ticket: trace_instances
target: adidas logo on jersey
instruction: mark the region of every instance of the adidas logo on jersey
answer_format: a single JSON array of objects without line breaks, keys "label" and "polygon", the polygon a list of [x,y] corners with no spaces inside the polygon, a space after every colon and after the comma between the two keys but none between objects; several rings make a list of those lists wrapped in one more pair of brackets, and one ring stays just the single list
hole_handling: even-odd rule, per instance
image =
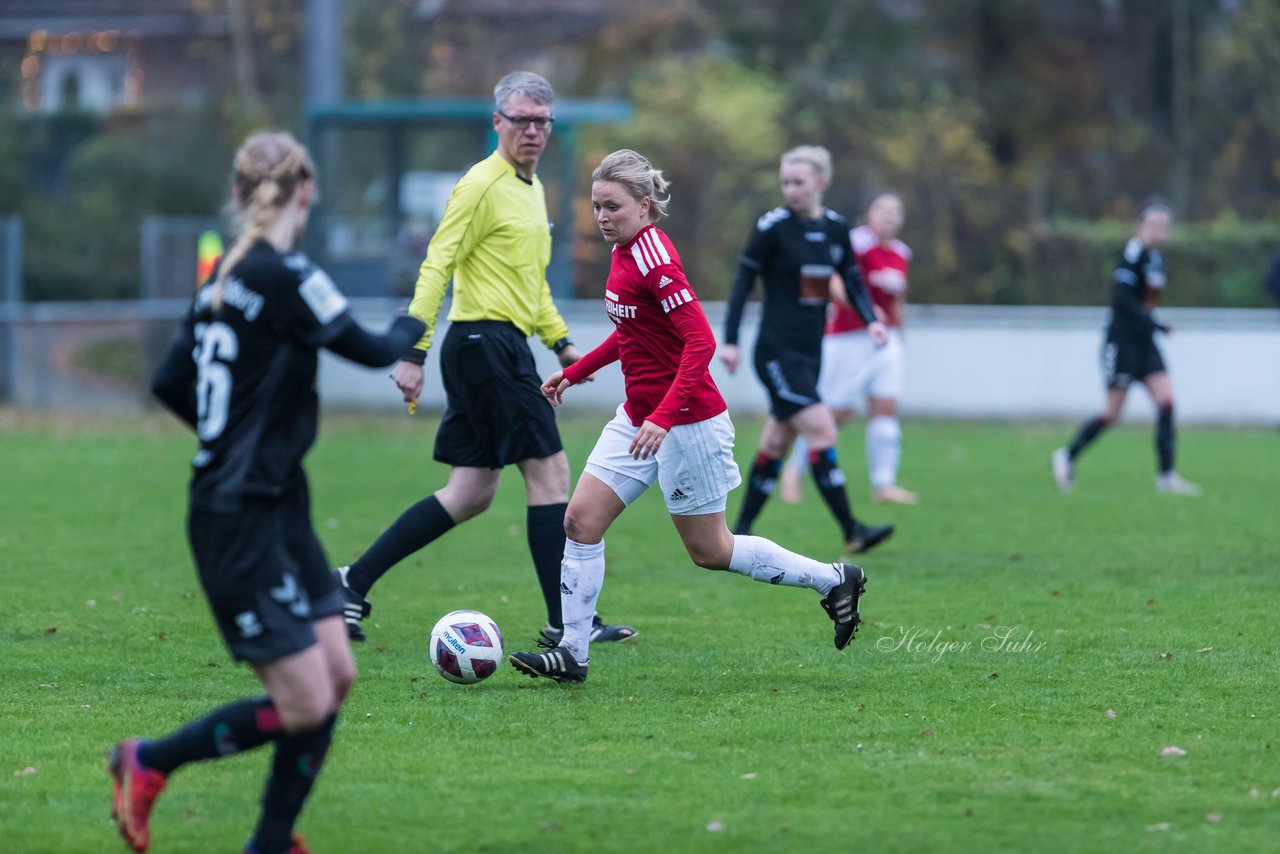
[{"label": "adidas logo on jersey", "polygon": [[662,275],[659,281],[658,287],[661,288],[671,284],[673,280],[669,277],[665,275]]},{"label": "adidas logo on jersey", "polygon": [[669,499],[673,501],[681,501],[689,499],[689,495],[678,488],[677,488],[670,493]]}]

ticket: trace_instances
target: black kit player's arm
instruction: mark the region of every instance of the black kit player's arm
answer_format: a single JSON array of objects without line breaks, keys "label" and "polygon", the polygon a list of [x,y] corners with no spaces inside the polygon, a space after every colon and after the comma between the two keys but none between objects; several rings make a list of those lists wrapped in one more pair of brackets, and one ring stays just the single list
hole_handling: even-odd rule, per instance
[{"label": "black kit player's arm", "polygon": [[759,269],[754,262],[744,257],[741,261],[730,291],[726,313],[724,343],[735,346],[738,344],[739,330],[746,301],[752,289]]},{"label": "black kit player's arm", "polygon": [[845,254],[844,261],[839,271],[843,280],[846,296],[849,302],[859,315],[865,324],[869,326],[877,320],[872,303],[860,273],[856,257],[850,248]]},{"label": "black kit player's arm", "polygon": [[746,301],[754,285],[756,278],[764,268],[764,261],[768,256],[772,242],[771,238],[772,227],[778,219],[767,214],[757,221],[741,257],[738,269],[730,289],[725,322],[724,344],[738,346],[739,330]]},{"label": "black kit player's arm", "polygon": [[1133,329],[1149,332],[1162,327],[1155,320],[1149,307],[1145,305],[1138,293],[1135,276],[1126,267],[1117,268],[1113,281],[1114,296],[1113,309],[1117,315],[1122,315]]},{"label": "black kit player's arm", "polygon": [[196,395],[197,370],[193,355],[196,344],[193,329],[189,321],[183,321],[169,349],[150,381],[152,394],[179,419],[194,429],[198,418]]},{"label": "black kit player's arm", "polygon": [[426,326],[421,320],[407,315],[397,317],[385,333],[379,334],[369,332],[357,323],[351,323],[336,337],[325,345],[329,350],[349,360],[368,367],[385,367],[403,358],[425,334]]}]

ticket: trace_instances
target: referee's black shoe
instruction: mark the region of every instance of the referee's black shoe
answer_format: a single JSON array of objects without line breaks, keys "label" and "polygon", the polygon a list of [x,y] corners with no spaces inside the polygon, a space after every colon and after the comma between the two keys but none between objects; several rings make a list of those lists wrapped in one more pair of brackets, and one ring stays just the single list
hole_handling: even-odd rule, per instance
[{"label": "referee's black shoe", "polygon": [[838,650],[842,650],[854,637],[860,623],[859,604],[860,598],[865,589],[866,578],[864,572],[859,566],[851,564],[840,564],[836,567],[843,579],[819,602],[835,624],[834,644]]},{"label": "referee's black shoe", "polygon": [[868,551],[889,538],[895,532],[895,525],[891,524],[879,526],[867,525],[856,521],[852,535],[845,541],[845,549],[848,554],[854,554],[863,553]]},{"label": "referee's black shoe", "polygon": [[371,612],[371,605],[364,597],[357,593],[349,586],[347,578],[350,566],[341,566],[334,571],[339,582],[344,602],[343,614],[349,640],[356,642],[365,642],[367,638],[360,626],[361,621],[369,616]]}]

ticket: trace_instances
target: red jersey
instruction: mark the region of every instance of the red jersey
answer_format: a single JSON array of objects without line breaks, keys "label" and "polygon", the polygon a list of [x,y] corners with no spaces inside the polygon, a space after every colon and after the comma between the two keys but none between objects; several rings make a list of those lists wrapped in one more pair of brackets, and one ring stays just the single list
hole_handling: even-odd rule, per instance
[{"label": "red jersey", "polygon": [[[896,299],[905,292],[912,253],[905,243],[896,239],[884,244],[872,229],[864,225],[850,231],[850,241],[873,304],[883,310],[886,326],[901,328],[901,316]],[[829,334],[864,329],[866,325],[856,311],[833,302],[834,311],[829,318],[825,332]]]},{"label": "red jersey", "polygon": [[615,360],[620,360],[626,388],[625,410],[635,427],[648,420],[664,428],[706,420],[726,411],[726,405],[708,370],[715,348],[715,339],[692,286],[688,283],[675,247],[661,230],[650,223],[627,243],[614,246],[605,294],[605,309],[616,328],[606,341],[563,372],[571,383],[578,382]]}]

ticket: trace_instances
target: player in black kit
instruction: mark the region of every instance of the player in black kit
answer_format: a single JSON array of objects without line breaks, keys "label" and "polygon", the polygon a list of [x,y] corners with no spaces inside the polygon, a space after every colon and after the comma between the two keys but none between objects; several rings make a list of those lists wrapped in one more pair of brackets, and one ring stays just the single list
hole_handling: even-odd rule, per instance
[{"label": "player in black kit", "polygon": [[315,169],[305,149],[288,133],[260,133],[249,138],[235,155],[233,199],[243,216],[242,231],[219,268],[198,293],[153,381],[154,394],[197,434],[201,443],[193,461],[187,531],[199,578],[231,656],[250,663],[266,695],[235,701],[157,740],[124,739],[108,752],[114,783],[113,813],[125,842],[135,851],[146,851],[150,840],[149,815],[170,774],[187,763],[224,757],[274,742],[275,750],[256,829],[245,850],[257,854],[306,854],[293,829],[331,742],[338,713],[354,679],[355,669],[342,616],[343,597],[311,524],[307,481],[300,462],[315,440],[319,415],[315,381],[320,347],[367,366],[388,366],[405,354],[425,331],[423,322],[401,316],[384,335],[369,334],[352,319],[346,300],[325,273],[291,248],[306,225],[315,190]]},{"label": "player in black kit", "polygon": [[1160,248],[1167,240],[1172,221],[1171,209],[1161,201],[1148,203],[1142,210],[1138,235],[1128,241],[1113,273],[1111,310],[1103,353],[1103,365],[1106,381],[1105,411],[1082,424],[1068,447],[1058,449],[1052,456],[1052,469],[1058,489],[1069,492],[1074,486],[1074,462],[1082,451],[1120,417],[1130,384],[1136,380],[1145,385],[1157,407],[1155,441],[1159,471],[1156,481],[1156,491],[1193,496],[1201,493],[1198,486],[1182,479],[1174,469],[1175,454],[1174,407],[1170,378],[1154,338],[1156,330],[1169,334],[1171,327],[1155,319],[1152,309],[1160,303],[1166,283]]},{"label": "player in black kit", "polygon": [[769,396],[770,407],[734,533],[747,535],[776,484],[782,462],[799,434],[808,441],[811,470],[823,499],[840,526],[846,551],[853,553],[869,550],[892,534],[894,526],[867,526],[854,518],[835,451],[837,427],[830,409],[820,400],[817,389],[828,300],[839,283],[832,278],[838,273],[845,295],[867,324],[868,332],[877,345],[887,341],[886,325],[876,319],[849,242],[847,220],[822,205],[822,196],[831,176],[831,156],[824,147],[802,145],[783,154],[779,174],[786,204],[761,216],[746,246],[730,296],[721,359],[732,374],[739,364],[738,333],[745,301],[758,275],[764,280],[763,313],[754,354],[755,369]]}]

